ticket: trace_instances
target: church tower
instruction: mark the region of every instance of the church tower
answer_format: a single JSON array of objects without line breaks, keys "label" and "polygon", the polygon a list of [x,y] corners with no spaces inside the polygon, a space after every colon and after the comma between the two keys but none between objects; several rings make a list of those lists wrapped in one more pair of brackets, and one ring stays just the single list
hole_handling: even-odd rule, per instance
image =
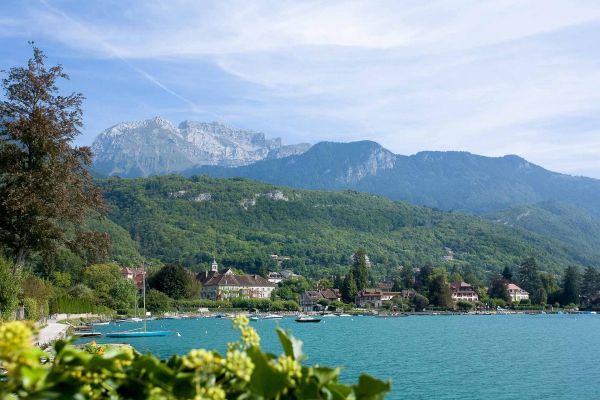
[{"label": "church tower", "polygon": [[213,258],[213,261],[211,265],[211,272],[213,272],[217,273],[218,271],[218,265],[215,258]]}]

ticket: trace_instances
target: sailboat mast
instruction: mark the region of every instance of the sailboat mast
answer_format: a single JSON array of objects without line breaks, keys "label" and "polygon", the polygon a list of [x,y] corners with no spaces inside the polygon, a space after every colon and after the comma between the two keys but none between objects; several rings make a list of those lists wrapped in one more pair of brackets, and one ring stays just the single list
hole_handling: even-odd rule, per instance
[{"label": "sailboat mast", "polygon": [[144,327],[144,331],[147,331],[147,323],[146,316],[147,318],[146,307],[146,288],[145,267],[145,263],[144,261],[142,265],[143,285],[143,309]]}]

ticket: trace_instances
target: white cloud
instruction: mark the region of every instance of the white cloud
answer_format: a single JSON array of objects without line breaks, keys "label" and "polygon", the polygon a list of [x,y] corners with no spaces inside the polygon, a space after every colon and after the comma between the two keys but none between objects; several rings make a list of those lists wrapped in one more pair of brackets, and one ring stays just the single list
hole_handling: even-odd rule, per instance
[{"label": "white cloud", "polygon": [[[486,2],[469,0],[461,1],[387,1],[369,2],[347,1],[223,1],[207,2],[185,1],[153,1],[96,3],[54,2],[29,3],[22,17],[39,33],[91,57],[118,58],[181,101],[185,110],[230,117],[244,126],[264,115],[274,121],[295,121],[276,131],[311,141],[373,139],[397,152],[411,153],[423,150],[466,150],[491,155],[517,153],[547,167],[569,172],[592,171],[584,165],[594,165],[593,174],[600,177],[600,167],[592,159],[598,149],[598,125],[581,131],[575,126],[555,127],[561,120],[598,114],[600,110],[599,74],[600,5],[598,1],[513,0]],[[199,108],[191,72],[170,76],[151,74],[138,66],[146,61],[193,66],[199,60],[214,64],[232,76],[255,87],[239,93],[239,102]],[[0,19],[0,31],[15,29]],[[576,155],[585,151],[585,158]]]}]

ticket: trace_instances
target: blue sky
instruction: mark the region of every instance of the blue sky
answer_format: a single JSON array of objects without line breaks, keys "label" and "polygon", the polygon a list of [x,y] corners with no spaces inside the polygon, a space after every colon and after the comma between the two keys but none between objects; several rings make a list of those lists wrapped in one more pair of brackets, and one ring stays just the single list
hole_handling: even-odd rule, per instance
[{"label": "blue sky", "polygon": [[383,1],[369,2],[347,1],[103,1],[3,0],[0,4],[0,70],[24,63],[30,54],[29,39],[45,50],[50,63],[62,63],[72,79],[63,87],[85,93],[85,129],[77,144],[90,144],[100,131],[121,121],[144,119],[159,115],[178,123],[184,120],[218,121],[238,127],[262,131],[271,137],[282,137],[285,143],[372,139],[401,155],[426,150],[464,150],[491,156],[518,154],[549,169],[576,175],[600,176],[600,1]]}]

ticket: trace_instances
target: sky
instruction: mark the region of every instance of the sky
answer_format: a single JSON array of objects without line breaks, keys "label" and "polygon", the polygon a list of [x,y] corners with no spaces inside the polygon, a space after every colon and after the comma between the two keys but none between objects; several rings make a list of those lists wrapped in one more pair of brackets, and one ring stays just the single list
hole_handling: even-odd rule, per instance
[{"label": "sky", "polygon": [[72,79],[60,86],[66,91],[83,92],[85,126],[76,144],[89,145],[102,130],[118,123],[162,116],[177,124],[183,120],[214,121],[263,132],[269,137],[281,137],[287,145],[300,142],[374,140],[395,153],[407,155],[426,150],[461,150],[489,156],[516,154],[553,171],[600,178],[600,1],[515,0],[491,1],[452,0],[444,1],[259,1],[107,0],[103,1],[1,0],[0,5],[0,70],[24,64],[31,54],[30,39],[46,53],[49,64],[61,63]]}]

